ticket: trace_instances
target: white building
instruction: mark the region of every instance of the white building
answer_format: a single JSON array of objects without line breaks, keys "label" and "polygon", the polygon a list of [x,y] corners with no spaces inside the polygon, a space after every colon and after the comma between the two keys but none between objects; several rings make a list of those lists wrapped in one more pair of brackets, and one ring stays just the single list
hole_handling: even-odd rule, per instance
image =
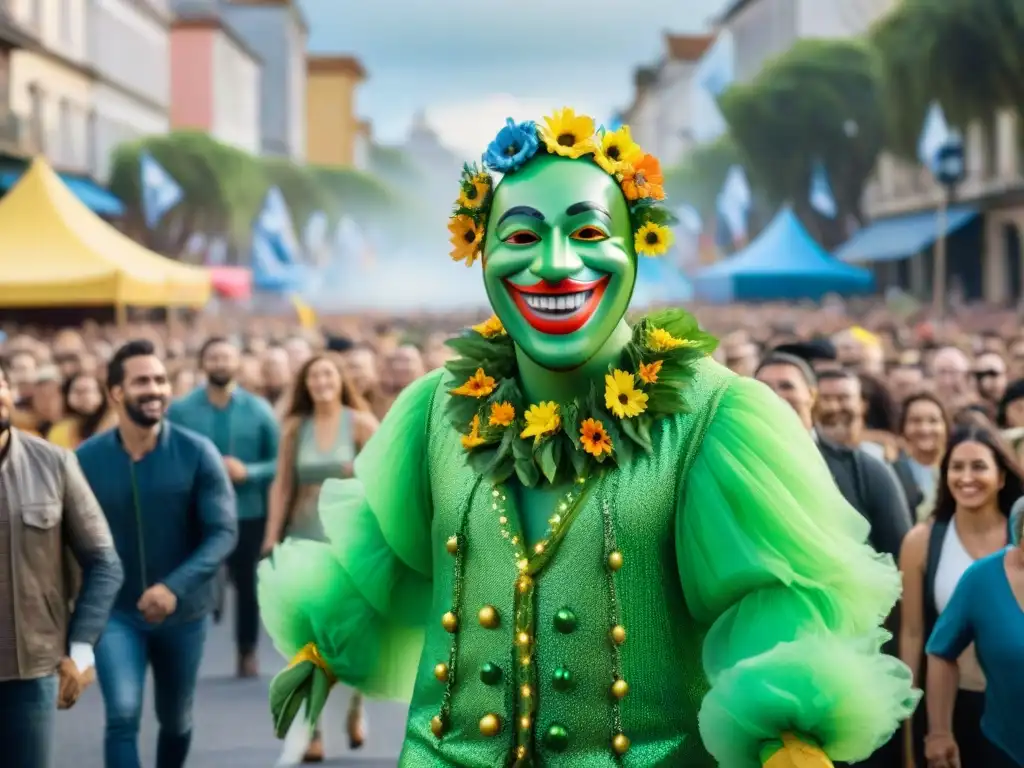
[{"label": "white building", "polygon": [[146,136],[166,133],[169,128],[170,88],[170,30],[171,14],[167,0],[85,0],[88,4],[88,58],[96,77],[92,94],[92,147],[89,170],[96,179],[103,181],[109,174],[113,153],[120,144]]}]

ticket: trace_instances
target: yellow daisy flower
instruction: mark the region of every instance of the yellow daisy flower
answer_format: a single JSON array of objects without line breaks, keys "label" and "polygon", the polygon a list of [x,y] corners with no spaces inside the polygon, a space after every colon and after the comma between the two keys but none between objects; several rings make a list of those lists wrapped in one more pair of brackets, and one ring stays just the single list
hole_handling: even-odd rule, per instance
[{"label": "yellow daisy flower", "polygon": [[489,422],[489,426],[506,427],[511,425],[515,418],[515,408],[509,401],[498,403],[492,403],[490,411]]},{"label": "yellow daisy flower", "polygon": [[668,332],[660,328],[650,328],[647,334],[647,346],[652,350],[656,352],[661,352],[668,351],[682,347],[692,346],[694,342],[684,339],[680,339],[673,336]]},{"label": "yellow daisy flower", "polygon": [[589,418],[581,422],[580,439],[585,451],[597,458],[606,453],[611,454],[613,449],[611,439],[601,421]]},{"label": "yellow daisy flower", "polygon": [[472,265],[480,253],[484,231],[470,216],[462,214],[451,217],[448,228],[451,235],[450,242],[453,247],[451,254],[451,258],[456,261],[465,261],[468,268]]},{"label": "yellow daisy flower", "polygon": [[458,205],[466,209],[475,210],[479,208],[484,204],[491,189],[491,179],[489,175],[481,173],[474,176],[468,179],[464,182],[462,190],[458,199]]},{"label": "yellow daisy flower", "polygon": [[605,405],[608,410],[619,418],[631,418],[639,415],[647,409],[648,394],[636,388],[635,378],[632,374],[615,368],[611,374],[606,375]]},{"label": "yellow daisy flower", "polygon": [[624,172],[631,168],[633,163],[637,162],[644,156],[641,149],[632,138],[629,126],[625,125],[615,131],[602,133],[600,137],[598,149],[594,158],[600,167],[612,176]]},{"label": "yellow daisy flower", "polygon": [[667,252],[674,240],[674,235],[669,228],[649,221],[637,230],[634,237],[634,246],[637,253],[646,256],[660,256]]},{"label": "yellow daisy flower", "polygon": [[472,326],[472,330],[486,338],[492,338],[496,336],[505,335],[506,332],[501,321],[496,315],[493,315],[484,322]]},{"label": "yellow daisy flower", "polygon": [[482,445],[485,441],[480,435],[479,431],[480,425],[480,420],[479,415],[474,415],[471,424],[471,428],[469,433],[461,436],[461,443],[464,449],[469,450]]},{"label": "yellow daisy flower", "polygon": [[544,436],[555,433],[560,429],[561,423],[558,404],[552,401],[548,401],[530,406],[524,416],[526,427],[520,434],[520,438],[534,437],[536,443]]},{"label": "yellow daisy flower", "polygon": [[493,392],[496,386],[496,382],[494,378],[485,374],[483,368],[478,368],[472,377],[459,387],[452,390],[450,394],[479,398],[488,396]]},{"label": "yellow daisy flower", "polygon": [[538,134],[549,152],[574,159],[594,152],[596,148],[593,139],[595,128],[594,120],[588,116],[577,115],[573,109],[566,107],[555,112],[552,116],[544,118],[543,124],[538,126]]},{"label": "yellow daisy flower", "polygon": [[648,364],[640,364],[638,375],[643,382],[647,384],[652,384],[657,382],[659,373],[663,364],[663,360],[656,360]]}]

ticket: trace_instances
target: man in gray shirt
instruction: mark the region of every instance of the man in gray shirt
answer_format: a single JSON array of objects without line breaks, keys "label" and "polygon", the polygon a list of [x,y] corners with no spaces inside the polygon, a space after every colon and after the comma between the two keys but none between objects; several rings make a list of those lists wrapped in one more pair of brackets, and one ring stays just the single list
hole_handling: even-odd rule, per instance
[{"label": "man in gray shirt", "polygon": [[107,523],[72,453],[11,427],[12,394],[5,374],[0,370],[0,743],[4,768],[51,768],[56,708],[70,708],[93,678],[94,646],[104,628],[124,574]]}]

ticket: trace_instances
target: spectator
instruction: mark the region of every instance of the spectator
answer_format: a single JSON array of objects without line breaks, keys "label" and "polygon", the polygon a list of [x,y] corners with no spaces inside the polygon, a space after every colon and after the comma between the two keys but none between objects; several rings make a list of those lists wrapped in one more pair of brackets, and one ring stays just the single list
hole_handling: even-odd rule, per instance
[{"label": "spectator", "polygon": [[373,413],[379,420],[383,418],[391,402],[390,398],[383,393],[379,374],[376,354],[372,347],[364,343],[359,343],[342,353],[341,360],[346,380],[359,396],[368,403]]},{"label": "spectator", "polygon": [[292,336],[285,341],[283,346],[289,358],[291,370],[296,373],[308,360],[312,356],[313,352],[312,346],[308,340],[301,336]]},{"label": "spectator", "polygon": [[191,368],[186,366],[182,366],[172,375],[172,396],[176,398],[183,397],[191,392],[197,386],[197,381],[195,371]]},{"label": "spectator", "polygon": [[[932,678],[926,671],[924,656],[925,643],[950,602],[956,586],[972,563],[1004,548],[1008,540],[1008,519],[1012,505],[1024,492],[1024,475],[1012,455],[992,430],[979,422],[954,429],[941,464],[936,508],[930,521],[916,525],[906,537],[898,560],[905,581],[901,613],[900,657],[912,669],[919,684]],[[986,682],[972,646],[959,659],[959,686],[952,729],[964,766],[986,766],[987,745],[980,728]],[[914,720],[914,758],[918,765],[925,765],[925,732],[942,732],[945,722],[930,723],[923,708],[917,709]]]},{"label": "spectator", "polygon": [[997,406],[996,417],[996,423],[1002,431],[1002,435],[1012,447],[1019,460],[1024,456],[1024,379],[1018,379],[1009,384]]},{"label": "spectator", "polygon": [[387,361],[388,374],[385,380],[385,389],[387,397],[386,404],[388,409],[401,392],[414,381],[426,373],[422,355],[419,349],[413,344],[405,343],[400,345],[388,356]]},{"label": "spectator", "polygon": [[27,350],[19,350],[10,355],[8,367],[9,371],[10,384],[16,408],[23,409],[30,407],[33,386],[36,380],[36,375],[39,363],[33,353]]},{"label": "spectator", "polygon": [[168,412],[168,420],[194,431],[211,440],[221,454],[224,466],[235,488],[238,524],[238,544],[228,560],[228,570],[237,594],[236,615],[237,673],[239,677],[257,677],[258,673],[256,652],[259,627],[259,616],[256,598],[256,568],[266,525],[267,495],[274,472],[278,449],[278,426],[273,411],[264,399],[240,387],[235,378],[239,372],[239,351],[233,343],[224,337],[210,337],[199,350],[199,365],[206,378],[207,384],[172,404]]},{"label": "spectator", "polygon": [[724,365],[738,375],[749,377],[753,376],[758,364],[759,351],[756,344],[752,343],[746,333],[736,333],[725,339],[722,345]]},{"label": "spectator", "polygon": [[915,362],[907,362],[905,357],[890,370],[888,378],[889,390],[894,400],[898,403],[903,403],[909,397],[922,391],[925,387],[925,381],[923,369]]},{"label": "spectator", "polygon": [[917,522],[922,522],[930,516],[933,510],[939,481],[939,469],[950,430],[949,418],[937,397],[929,393],[919,393],[910,397],[904,402],[898,431],[904,445],[893,468],[908,494],[908,500]]},{"label": "spectator", "polygon": [[[106,522],[73,454],[12,427],[13,397],[4,372],[0,373],[0,559],[4,566],[0,571],[0,739],[6,768],[51,768],[56,707],[70,708],[94,678],[94,647],[103,629],[124,575]],[[70,590],[75,581],[65,554],[69,549],[81,571],[81,588],[77,595]]]},{"label": "spectator", "polygon": [[[322,539],[323,533],[317,510],[320,490],[324,480],[353,476],[355,457],[377,429],[378,423],[365,402],[344,378],[340,363],[334,356],[318,355],[309,359],[297,375],[288,412],[284,422],[275,480],[272,489],[263,552],[269,555],[283,535]],[[347,725],[350,747],[355,748],[362,746],[365,736],[362,697],[355,691],[350,701]],[[320,762],[323,758],[323,743],[318,726],[306,751],[305,762]]]},{"label": "spectator", "polygon": [[1012,545],[978,561],[968,568],[958,583],[949,603],[939,618],[928,642],[927,710],[930,727],[925,752],[930,765],[966,766],[956,734],[955,713],[960,672],[957,661],[972,644],[987,680],[981,727],[983,742],[979,765],[989,768],[1018,768],[1024,764],[1024,732],[1019,725],[1021,695],[1024,690],[1024,546],[1022,532],[1024,513],[1021,499],[1015,504],[1011,519]]},{"label": "spectator", "polygon": [[147,667],[152,665],[156,714],[160,726],[156,761],[159,768],[183,768],[191,744],[193,699],[206,632],[206,618],[216,601],[215,574],[236,543],[235,501],[230,481],[215,447],[209,440],[164,420],[171,389],[166,371],[151,342],[131,341],[117,350],[108,365],[107,386],[118,417],[118,428],[90,438],[77,449],[82,468],[110,525],[117,550],[125,566],[126,578],[96,652],[97,671],[106,709],[105,756],[106,768],[136,768],[140,765],[138,737]]},{"label": "spectator", "polygon": [[16,411],[13,417],[13,425],[24,431],[41,437],[46,435],[54,424],[63,417],[63,397],[61,389],[61,379],[58,369],[52,365],[46,365],[37,369],[31,389],[31,395],[24,406]]},{"label": "spectator", "polygon": [[954,347],[943,347],[936,352],[931,362],[932,376],[935,382],[935,392],[950,413],[954,414],[974,401],[974,393],[970,373],[970,362],[962,351]]},{"label": "spectator", "polygon": [[1008,382],[1006,362],[1001,355],[993,352],[984,352],[976,358],[974,364],[974,376],[979,397],[982,401],[994,407],[1000,403],[1006,391]]},{"label": "spectator", "polygon": [[62,391],[65,417],[51,428],[47,435],[48,442],[72,450],[76,449],[78,445],[97,433],[111,428],[116,425],[116,418],[97,377],[81,373],[72,376],[63,382]]},{"label": "spectator", "polygon": [[270,346],[262,353],[262,393],[275,410],[284,405],[292,375],[288,354],[282,346]]}]

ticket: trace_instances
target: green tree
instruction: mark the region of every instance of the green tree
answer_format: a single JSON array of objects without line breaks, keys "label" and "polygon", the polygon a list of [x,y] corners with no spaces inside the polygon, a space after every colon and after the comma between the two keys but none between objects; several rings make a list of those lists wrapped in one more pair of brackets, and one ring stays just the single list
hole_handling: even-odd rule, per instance
[{"label": "green tree", "polygon": [[[841,223],[847,214],[860,215],[860,202],[865,186],[885,142],[885,119],[881,108],[882,68],[880,58],[869,42],[862,40],[806,40],[798,41],[790,50],[770,62],[750,83],[733,86],[719,100],[732,137],[742,156],[748,158],[752,185],[762,190],[773,207],[789,203],[817,237],[829,247],[843,238]],[[826,168],[840,215],[830,223],[815,215],[808,203],[810,179],[818,161]]]},{"label": "green tree", "polygon": [[666,170],[666,193],[669,200],[676,205],[692,205],[706,219],[714,215],[717,196],[721,191],[729,169],[736,164],[743,165],[746,161],[730,135],[724,135],[718,139],[696,147],[686,157],[680,165]]},{"label": "green tree", "polygon": [[927,107],[935,99],[941,104],[950,122],[963,126],[976,119],[989,123],[1000,108],[1024,105],[1024,4],[1018,0],[906,0],[871,30],[870,38],[880,55],[884,70],[885,102],[891,148],[904,157],[913,158]]}]

